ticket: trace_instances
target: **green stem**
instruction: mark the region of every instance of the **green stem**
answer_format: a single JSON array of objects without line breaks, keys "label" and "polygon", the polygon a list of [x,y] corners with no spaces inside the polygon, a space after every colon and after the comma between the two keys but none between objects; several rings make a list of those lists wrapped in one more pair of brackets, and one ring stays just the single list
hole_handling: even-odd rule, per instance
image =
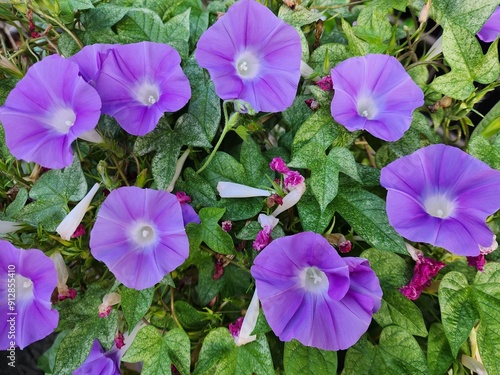
[{"label": "green stem", "polygon": [[210,163],[214,157],[226,135],[234,126],[237,121],[239,116],[239,112],[235,112],[229,119],[228,114],[227,105],[232,101],[225,101],[223,104],[223,109],[225,125],[221,135],[213,150],[204,164],[195,174],[200,174]]}]

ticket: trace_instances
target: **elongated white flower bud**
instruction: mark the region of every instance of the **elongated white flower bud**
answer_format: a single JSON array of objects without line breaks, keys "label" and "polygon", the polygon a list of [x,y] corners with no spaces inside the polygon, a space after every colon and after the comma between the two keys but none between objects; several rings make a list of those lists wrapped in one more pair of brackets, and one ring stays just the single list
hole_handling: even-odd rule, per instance
[{"label": "elongated white flower bud", "polygon": [[271,192],[267,190],[255,188],[241,184],[230,182],[222,182],[222,181],[218,183],[217,188],[219,195],[223,198],[236,198],[257,197],[261,196],[266,197],[271,195]]},{"label": "elongated white flower bud", "polygon": [[166,190],[169,192],[172,192],[177,181],[181,173],[184,164],[190,152],[191,151],[187,148],[178,160],[177,159],[175,172],[171,182],[170,183]]},{"label": "elongated white flower bud", "polygon": [[94,143],[102,143],[105,141],[104,140],[98,132],[94,129],[93,129],[79,135],[78,138]]},{"label": "elongated white flower bud", "polygon": [[298,202],[304,193],[306,189],[305,181],[295,186],[292,191],[283,198],[283,204],[279,206],[271,215],[275,217],[292,207]]},{"label": "elongated white flower bud", "polygon": [[259,313],[259,302],[257,294],[257,291],[255,291],[251,301],[244,318],[239,335],[235,339],[236,346],[240,346],[256,340],[256,335],[250,335],[254,329],[256,325],[257,320]]},{"label": "elongated white flower bud", "polygon": [[101,184],[96,183],[93,187],[87,194],[70,212],[63,220],[56,229],[56,232],[65,240],[69,240],[76,229],[81,222],[88,208],[100,185]]},{"label": "elongated white flower bud", "polygon": [[0,220],[0,233],[3,234],[14,232],[21,228],[22,226],[22,224],[16,222],[4,221]]}]

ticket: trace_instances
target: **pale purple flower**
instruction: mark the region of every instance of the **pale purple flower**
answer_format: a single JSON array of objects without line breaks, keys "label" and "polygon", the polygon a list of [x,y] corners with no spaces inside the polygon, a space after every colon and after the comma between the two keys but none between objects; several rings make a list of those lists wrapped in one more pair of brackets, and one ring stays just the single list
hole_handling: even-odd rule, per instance
[{"label": "pale purple flower", "polygon": [[301,48],[300,37],[295,29],[274,15],[270,9],[253,0],[240,0],[231,6],[225,14],[200,37],[195,54],[198,64],[208,70],[214,83],[217,94],[224,100],[240,99],[248,102],[255,111],[277,112],[285,110],[292,104],[295,97],[300,76]]},{"label": "pale purple flower", "polygon": [[478,38],[485,42],[492,42],[497,39],[500,34],[500,5],[493,13],[483,26],[477,34]]},{"label": "pale purple flower", "polygon": [[187,103],[191,96],[191,91],[188,79],[183,72],[180,66],[181,59],[177,51],[168,45],[150,42],[142,42],[128,45],[117,45],[109,51],[107,57],[102,63],[100,72],[96,80],[95,86],[102,100],[102,112],[115,118],[122,128],[130,134],[142,136],[152,131],[165,112],[174,112],[180,109]]},{"label": "pale purple flower", "polygon": [[362,57],[352,57],[340,63],[332,69],[331,75],[335,92],[331,105],[331,114],[336,121],[344,126],[350,131],[365,130],[374,136],[387,141],[395,141],[401,138],[410,127],[413,111],[424,104],[424,95],[422,91],[413,81],[399,61],[392,56],[380,54],[370,54]]},{"label": "pale purple flower", "polygon": [[41,251],[37,249],[22,250],[15,247],[7,241],[0,240],[0,271],[3,276],[0,280],[0,311],[2,318],[0,322],[0,350],[12,350],[16,347],[23,349],[30,344],[43,338],[52,333],[58,324],[59,316],[58,311],[51,308],[51,296],[57,284],[57,273],[53,261]]},{"label": "pale purple flower", "polygon": [[182,264],[189,254],[189,243],[185,232],[181,207],[176,196],[168,192],[149,189],[141,189],[137,187],[121,187],[111,192],[100,208],[96,221],[90,235],[90,246],[92,255],[97,259],[104,262],[119,281],[128,287],[140,290],[150,287],[158,282],[167,274]]},{"label": "pale purple flower", "polygon": [[201,222],[199,216],[194,209],[189,203],[191,202],[191,198],[184,192],[180,191],[175,194],[181,206],[184,226],[189,223],[193,223],[200,224]]},{"label": "pale purple flower", "polygon": [[101,100],[96,90],[80,77],[78,65],[57,55],[53,55],[45,58],[32,66],[24,77],[9,94],[3,107],[0,108],[0,120],[5,130],[6,143],[10,151],[16,158],[31,162],[35,162],[47,168],[59,169],[70,165],[73,161],[72,142],[81,135],[93,130],[97,124],[100,116]]},{"label": "pale purple flower", "polygon": [[276,239],[260,252],[254,262],[251,272],[256,281],[256,287],[265,317],[273,331],[283,342],[295,339],[305,345],[327,350],[342,350],[354,345],[367,330],[372,319],[372,315],[380,308],[382,293],[378,279],[366,259],[351,257],[341,258],[325,238],[318,234],[310,232],[305,232]]},{"label": "pale purple flower", "polygon": [[459,255],[476,256],[480,251],[478,245],[491,246],[493,234],[484,221],[500,208],[500,172],[455,147],[439,144],[423,148],[410,155],[400,158],[383,168],[381,172],[381,185],[387,189],[387,211],[389,222],[400,235],[412,241],[423,242],[442,247],[451,252]]},{"label": "pale purple flower", "polygon": [[114,347],[111,351],[106,351],[96,338],[90,352],[87,358],[81,366],[73,372],[73,375],[85,375],[89,374],[96,375],[120,375],[120,357],[118,349]]}]

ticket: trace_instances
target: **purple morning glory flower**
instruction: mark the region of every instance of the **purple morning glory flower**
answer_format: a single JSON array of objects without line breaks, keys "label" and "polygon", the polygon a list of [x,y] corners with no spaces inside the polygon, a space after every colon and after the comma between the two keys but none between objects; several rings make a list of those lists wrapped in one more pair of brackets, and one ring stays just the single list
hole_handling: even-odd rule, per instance
[{"label": "purple morning glory flower", "polygon": [[68,166],[72,163],[73,155],[70,144],[79,136],[94,129],[100,117],[101,101],[97,92],[79,76],[79,70],[78,65],[57,55],[52,55],[33,65],[28,71],[26,75],[9,94],[3,107],[0,108],[0,120],[5,130],[6,143],[10,151],[16,158],[35,162],[47,168],[58,169]]},{"label": "purple morning glory flower", "polygon": [[90,235],[90,246],[92,254],[96,259],[104,262],[119,281],[128,287],[140,290],[150,287],[158,282],[167,274],[182,264],[189,254],[189,243],[185,232],[181,207],[176,196],[165,191],[146,189],[141,189],[137,187],[121,187],[111,192],[100,208],[96,221]]},{"label": "purple morning glory flower", "polygon": [[423,242],[442,247],[451,252],[459,255],[474,256],[480,255],[479,245],[486,247],[491,245],[493,235],[485,222],[486,218],[500,209],[500,172],[492,168],[457,148],[440,144],[426,147],[393,162],[381,170],[381,185],[387,189],[387,212],[390,223],[400,235],[412,241]]},{"label": "purple morning glory flower", "polygon": [[104,350],[98,339],[95,339],[90,352],[87,358],[81,366],[73,372],[73,375],[86,375],[90,374],[95,375],[120,375],[120,357],[119,350],[115,348],[109,351]]},{"label": "purple morning glory flower", "polygon": [[300,76],[301,47],[300,38],[295,29],[278,18],[266,7],[253,0],[240,0],[231,6],[228,11],[200,37],[195,54],[198,64],[208,70],[214,83],[217,94],[224,100],[238,99],[248,102],[255,111],[277,112],[285,110],[292,104],[295,97]]},{"label": "purple morning glory flower", "polygon": [[102,62],[101,69],[96,81],[96,88],[102,100],[103,105],[102,109],[103,113],[113,116],[124,130],[131,134],[141,136],[151,132],[165,112],[174,112],[180,109],[187,103],[191,96],[191,91],[188,79],[183,72],[180,66],[181,59],[177,51],[168,45],[150,42],[142,42],[128,45],[117,45],[109,51],[106,59]]},{"label": "purple morning glory flower", "polygon": [[283,341],[298,340],[304,345],[311,346],[326,350],[341,350],[352,346],[367,330],[372,318],[372,314],[380,308],[382,293],[378,279],[366,260],[361,258],[341,258],[325,238],[318,234],[310,232],[306,232],[276,239],[263,249],[256,258],[251,272],[256,281],[257,292],[266,318],[274,333]]},{"label": "purple morning glory flower", "polygon": [[350,131],[365,130],[374,136],[387,141],[395,141],[401,138],[410,127],[413,111],[424,104],[424,95],[421,89],[416,85],[396,58],[388,55],[378,54],[370,54],[365,56],[350,58],[342,62],[332,69],[331,75],[335,92],[331,105],[331,113],[335,120],[344,126]]},{"label": "purple morning glory flower", "polygon": [[86,46],[80,51],[67,59],[74,62],[79,65],[80,74],[86,81],[95,86],[95,82],[99,75],[102,64],[106,58],[109,50],[114,48],[115,45],[111,44],[95,44]]},{"label": "purple morning glory flower", "polygon": [[500,33],[500,5],[493,13],[483,26],[477,34],[479,39],[485,42],[492,42],[496,40]]},{"label": "purple morning glory flower", "polygon": [[57,274],[54,262],[41,251],[37,249],[22,250],[15,247],[7,241],[0,240],[0,271],[3,276],[0,280],[0,313],[3,318],[0,321],[0,350],[13,350],[13,346],[23,349],[30,344],[45,337],[54,331],[58,324],[59,316],[58,311],[51,308],[51,296],[57,284]]}]

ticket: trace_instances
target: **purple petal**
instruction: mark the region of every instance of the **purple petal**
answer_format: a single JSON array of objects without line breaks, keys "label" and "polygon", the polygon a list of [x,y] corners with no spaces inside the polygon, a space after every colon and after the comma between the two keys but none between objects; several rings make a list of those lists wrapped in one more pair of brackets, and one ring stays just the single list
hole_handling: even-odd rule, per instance
[{"label": "purple petal", "polygon": [[180,109],[187,103],[191,96],[191,91],[189,83],[180,66],[180,56],[173,48],[165,44],[149,42],[142,42],[133,44],[116,46],[108,55],[102,64],[101,72],[96,82],[96,88],[103,100],[103,113],[114,116],[120,125],[129,133],[135,135],[143,135],[152,131],[165,112],[174,112]]},{"label": "purple petal", "polygon": [[485,42],[492,42],[497,39],[500,33],[500,5],[490,17],[486,22],[481,29],[477,34],[478,38]]},{"label": "purple petal", "polygon": [[199,216],[196,212],[193,207],[186,203],[181,203],[182,214],[183,216],[184,225],[186,225],[189,223],[193,223],[200,224],[201,222]]},{"label": "purple petal", "polygon": [[92,254],[95,258],[104,262],[117,279],[129,288],[144,289],[152,286],[158,282],[167,274],[182,264],[189,254],[189,243],[185,232],[182,211],[176,196],[168,192],[134,187],[123,187],[113,191],[106,199],[100,208],[96,222],[90,234],[90,246]]},{"label": "purple petal", "polygon": [[337,65],[331,72],[332,81],[335,93],[331,106],[331,113],[335,120],[351,131],[364,129],[378,138],[389,141],[397,141],[409,129],[412,119],[412,112],[424,103],[422,90],[414,83],[401,64],[392,56],[376,54],[370,54],[365,56],[350,58]]},{"label": "purple petal", "polygon": [[79,66],[80,73],[84,80],[89,83],[94,84],[98,77],[103,62],[107,56],[109,50],[114,48],[114,45],[110,44],[95,44],[86,46],[80,51],[67,59],[74,62]]},{"label": "purple petal", "polygon": [[88,357],[80,367],[73,371],[73,375],[99,374],[100,375],[120,375],[120,360],[118,351],[114,350],[107,352],[103,349],[97,338],[95,339]]},{"label": "purple petal", "polygon": [[96,91],[79,76],[77,65],[56,55],[52,55],[33,65],[25,76],[10,93],[0,114],[0,120],[4,126],[7,146],[13,155],[20,159],[37,162],[45,167],[58,169],[70,165],[73,159],[71,148],[71,143],[80,135],[95,128],[100,115],[101,101]]},{"label": "purple petal", "polygon": [[[278,18],[266,7],[253,0],[240,0],[231,6],[226,14],[222,17],[200,37],[195,54],[197,60],[200,65],[208,70],[214,83],[217,94],[224,100],[239,99],[247,102],[257,111],[267,111],[276,112],[284,110],[291,105],[294,100],[300,76],[300,65],[301,53],[300,38],[295,29]],[[249,66],[248,73],[246,65],[240,71],[238,67],[241,62]]]}]

